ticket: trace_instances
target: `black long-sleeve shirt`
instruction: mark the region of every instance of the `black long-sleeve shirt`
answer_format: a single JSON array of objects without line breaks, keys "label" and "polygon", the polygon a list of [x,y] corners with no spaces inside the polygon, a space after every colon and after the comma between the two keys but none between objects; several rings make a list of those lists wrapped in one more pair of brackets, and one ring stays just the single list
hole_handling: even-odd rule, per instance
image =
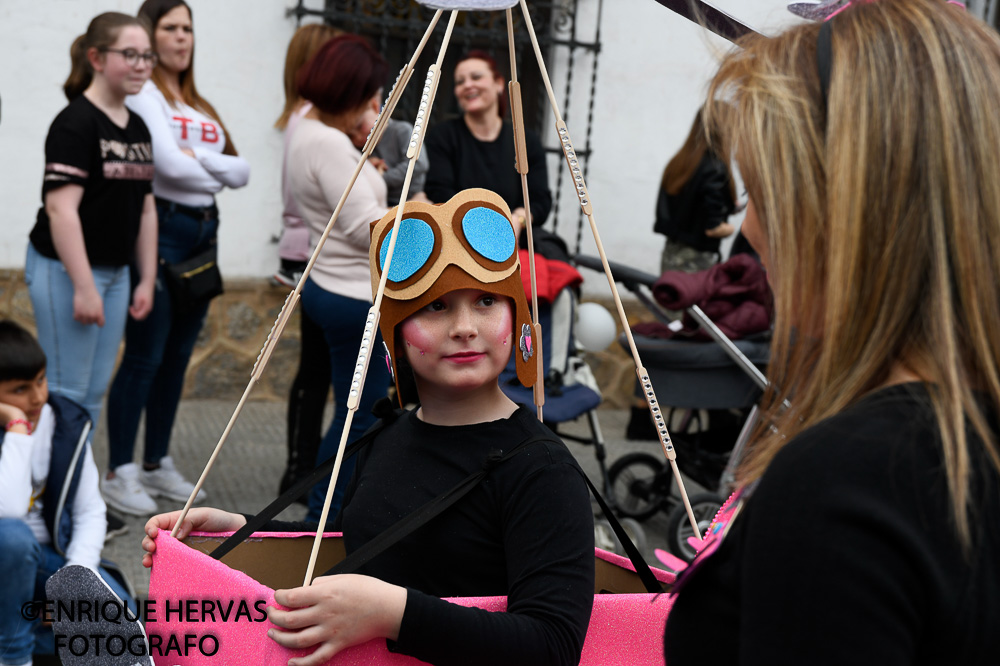
[{"label": "black long-sleeve shirt", "polygon": [[973,455],[971,517],[974,540],[968,556],[963,553],[954,529],[936,425],[925,388],[918,384],[905,384],[877,391],[843,412],[802,433],[777,455],[720,547],[684,580],[665,627],[665,655],[669,666],[750,665],[876,666],[950,664],[967,666],[1000,664],[1000,479],[983,454]]},{"label": "black long-sleeve shirt", "polygon": [[[504,122],[499,136],[492,142],[481,141],[473,136],[461,116],[432,126],[427,133],[425,144],[430,162],[425,184],[425,194],[435,203],[444,203],[463,189],[484,188],[495,192],[503,198],[511,210],[525,206],[520,176],[515,170],[515,156],[512,124]],[[528,130],[525,137],[529,169],[527,178],[533,227],[545,223],[552,206],[552,197],[548,182],[545,153],[538,135]]]},{"label": "black long-sleeve shirt", "polygon": [[736,206],[731,190],[730,175],[725,164],[710,151],[706,151],[696,170],[678,193],[670,195],[661,187],[658,194],[654,231],[665,235],[674,242],[678,242],[703,252],[719,252],[721,239],[708,237],[705,232],[722,224],[735,212]]},{"label": "black long-sleeve shirt", "polygon": [[[437,426],[420,421],[412,411],[402,415],[359,452],[356,469],[333,529],[343,531],[347,553],[353,552],[400,519],[481,469],[492,452],[505,452],[536,434],[549,439],[526,445],[524,450],[499,464],[464,499],[356,571],[407,588],[407,601],[398,640],[389,648],[433,664],[578,664],[594,596],[594,532],[589,493],[575,460],[558,437],[536,419],[532,411],[522,406],[508,419],[465,426]],[[458,606],[441,597],[507,596],[506,614]]]}]

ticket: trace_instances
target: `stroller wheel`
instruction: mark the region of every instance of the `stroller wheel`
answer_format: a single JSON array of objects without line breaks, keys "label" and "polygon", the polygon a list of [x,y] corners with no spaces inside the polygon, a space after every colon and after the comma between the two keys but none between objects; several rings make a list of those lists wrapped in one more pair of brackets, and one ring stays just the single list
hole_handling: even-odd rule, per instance
[{"label": "stroller wheel", "polygon": [[[667,524],[667,544],[670,552],[688,562],[694,559],[696,551],[688,542],[689,538],[695,536],[683,504],[679,502],[668,515]],[[693,513],[698,524],[699,533],[703,535],[725,500],[717,495],[709,493],[701,493],[690,498]]]},{"label": "stroller wheel", "polygon": [[638,520],[645,520],[667,505],[667,501],[670,494],[670,475],[665,473],[667,465],[658,458],[648,453],[634,452],[623,456],[613,463],[608,472],[608,479],[618,511],[624,516]]},{"label": "stroller wheel", "polygon": [[[596,519],[595,524],[595,545],[604,550],[623,556],[628,556],[614,532],[609,522],[604,519]],[[643,554],[647,546],[647,540],[643,527],[636,521],[629,518],[622,518],[620,522],[626,533],[638,550]]]}]

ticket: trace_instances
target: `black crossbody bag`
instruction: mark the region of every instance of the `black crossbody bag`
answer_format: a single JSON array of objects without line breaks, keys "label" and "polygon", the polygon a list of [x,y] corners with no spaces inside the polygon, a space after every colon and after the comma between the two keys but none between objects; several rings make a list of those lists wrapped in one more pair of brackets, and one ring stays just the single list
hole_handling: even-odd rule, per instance
[{"label": "black crossbody bag", "polygon": [[174,313],[178,315],[185,315],[195,311],[213,298],[223,293],[222,277],[217,264],[217,246],[213,243],[208,249],[182,262],[170,263],[161,258],[160,262],[164,269],[164,277]]}]

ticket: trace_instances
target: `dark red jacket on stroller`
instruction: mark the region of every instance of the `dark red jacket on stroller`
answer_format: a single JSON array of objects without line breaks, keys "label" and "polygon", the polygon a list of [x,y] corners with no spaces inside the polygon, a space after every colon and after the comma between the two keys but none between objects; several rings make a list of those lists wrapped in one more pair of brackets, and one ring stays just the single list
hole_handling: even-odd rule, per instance
[{"label": "dark red jacket on stroller", "polygon": [[[769,329],[772,315],[772,301],[764,269],[755,259],[746,254],[737,254],[726,261],[704,271],[689,273],[667,270],[653,286],[653,295],[660,305],[671,310],[683,310],[697,304],[713,322],[731,339],[739,339]],[[633,332],[650,337],[701,340],[711,339],[686,312],[683,318],[683,328],[676,332],[661,323],[643,323],[633,326]]]}]

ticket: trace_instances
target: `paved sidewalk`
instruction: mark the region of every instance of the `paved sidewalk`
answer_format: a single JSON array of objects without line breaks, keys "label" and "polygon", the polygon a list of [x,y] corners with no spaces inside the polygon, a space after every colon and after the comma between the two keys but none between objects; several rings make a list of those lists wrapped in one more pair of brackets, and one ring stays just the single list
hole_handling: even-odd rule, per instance
[{"label": "paved sidewalk", "polygon": [[[285,465],[285,403],[248,401],[206,481],[207,505],[236,512],[253,513],[263,508],[277,496],[278,482]],[[196,481],[230,418],[236,403],[218,400],[182,401],[172,439],[171,452],[179,470],[192,482]],[[122,515],[129,527],[128,532],[111,540],[104,549],[104,557],[116,562],[127,572],[140,597],[147,597],[149,572],[141,566],[141,540],[146,519]],[[623,439],[628,412],[624,410],[598,410],[598,418],[606,441],[608,466],[627,452],[638,450],[661,456],[657,442],[636,442]],[[660,565],[653,554],[653,548],[665,548],[666,515],[660,512],[642,524],[647,544],[642,553],[651,565]],[[601,484],[593,447],[567,441],[567,445],[598,488]],[[103,473],[107,465],[107,436],[102,423],[94,438],[94,454],[98,467]],[[305,515],[305,508],[294,504],[279,517],[298,521]],[[561,427],[568,432],[585,434],[589,432],[584,418]],[[183,503],[158,499],[161,512],[182,509]],[[142,434],[140,430],[136,459],[141,459]],[[700,489],[692,485],[688,493],[697,493]]]}]

